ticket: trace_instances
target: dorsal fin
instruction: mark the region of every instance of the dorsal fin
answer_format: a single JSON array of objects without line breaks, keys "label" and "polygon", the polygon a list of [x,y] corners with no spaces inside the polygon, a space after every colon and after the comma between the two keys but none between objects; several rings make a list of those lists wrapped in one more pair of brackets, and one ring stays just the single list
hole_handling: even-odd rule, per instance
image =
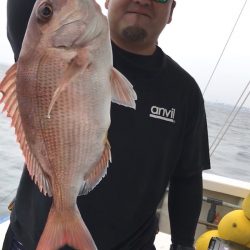
[{"label": "dorsal fin", "polygon": [[4,102],[3,112],[6,111],[8,116],[12,119],[11,127],[12,125],[15,129],[16,137],[24,156],[27,166],[29,173],[34,181],[38,186],[40,190],[44,195],[49,194],[47,195],[51,196],[51,190],[49,182],[44,173],[42,169],[32,153],[29,148],[22,125],[21,118],[18,106],[16,91],[16,82],[17,64],[14,64],[6,73],[5,77],[0,84],[0,92],[2,96],[0,100],[0,104]]}]

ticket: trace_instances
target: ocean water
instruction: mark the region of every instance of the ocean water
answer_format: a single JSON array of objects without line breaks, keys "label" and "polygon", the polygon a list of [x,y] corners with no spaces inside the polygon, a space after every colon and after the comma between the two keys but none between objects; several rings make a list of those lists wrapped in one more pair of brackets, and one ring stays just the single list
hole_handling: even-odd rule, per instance
[{"label": "ocean water", "polygon": [[[250,109],[242,108],[226,134],[212,156],[211,161],[212,169],[206,172],[245,181],[250,182]],[[9,118],[6,118],[5,114],[0,113],[0,195],[0,216],[8,213],[7,206],[14,196],[17,188],[22,171],[24,159],[14,136],[14,129],[10,127],[11,122]],[[210,145],[212,144],[216,136],[233,108],[232,106],[222,104],[206,102],[206,108],[208,125],[208,129]],[[7,68],[6,66],[0,65],[0,79],[2,79],[3,75]]]}]

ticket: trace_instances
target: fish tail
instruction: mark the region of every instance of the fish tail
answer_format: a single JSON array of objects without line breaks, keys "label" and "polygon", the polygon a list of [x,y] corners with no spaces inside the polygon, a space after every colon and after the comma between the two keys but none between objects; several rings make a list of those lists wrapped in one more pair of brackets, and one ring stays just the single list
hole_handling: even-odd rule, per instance
[{"label": "fish tail", "polygon": [[77,250],[98,250],[92,238],[90,233],[81,217],[80,213],[78,209],[73,210],[57,211],[52,205],[52,207],[49,213],[46,225],[37,246],[36,250],[57,250],[66,245],[70,246]]}]

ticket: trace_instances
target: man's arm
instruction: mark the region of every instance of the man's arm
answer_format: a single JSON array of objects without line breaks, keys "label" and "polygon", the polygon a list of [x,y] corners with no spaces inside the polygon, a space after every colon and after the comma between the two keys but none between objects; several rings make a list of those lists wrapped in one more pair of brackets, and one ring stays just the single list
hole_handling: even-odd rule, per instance
[{"label": "man's arm", "polygon": [[194,239],[195,232],[199,217],[201,209],[202,199],[202,173],[200,172],[189,177],[172,177],[170,181],[169,195],[168,200],[170,223],[171,229],[172,249],[175,250],[180,249],[187,249],[182,247],[193,247]]}]

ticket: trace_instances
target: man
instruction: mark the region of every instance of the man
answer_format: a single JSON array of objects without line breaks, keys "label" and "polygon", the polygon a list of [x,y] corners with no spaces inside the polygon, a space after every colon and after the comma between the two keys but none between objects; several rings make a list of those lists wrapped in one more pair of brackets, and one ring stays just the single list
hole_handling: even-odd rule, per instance
[{"label": "man", "polygon": [[[164,194],[169,182],[169,208],[172,242],[171,249],[185,250],[193,249],[194,235],[201,207],[202,193],[202,170],[210,168],[206,119],[202,95],[194,79],[160,49],[157,45],[158,38],[165,25],[171,22],[173,12],[175,5],[175,0],[106,0],[105,5],[108,11],[114,58],[114,66],[130,80],[136,90],[138,98],[136,111],[112,103],[111,112],[111,126],[109,132],[109,139],[112,146],[112,163],[109,168],[107,175],[96,188],[87,195],[78,198],[78,206],[83,218],[91,233],[99,250],[151,250],[155,249],[153,244],[158,228],[156,209]],[[31,250],[35,249],[45,223],[50,206],[51,200],[43,196],[30,178],[25,167],[20,183],[11,217],[11,226],[6,237],[4,250],[15,249],[13,245],[18,244],[19,249]],[[17,60],[30,13],[35,0],[8,0],[8,36],[15,55]]]}]

